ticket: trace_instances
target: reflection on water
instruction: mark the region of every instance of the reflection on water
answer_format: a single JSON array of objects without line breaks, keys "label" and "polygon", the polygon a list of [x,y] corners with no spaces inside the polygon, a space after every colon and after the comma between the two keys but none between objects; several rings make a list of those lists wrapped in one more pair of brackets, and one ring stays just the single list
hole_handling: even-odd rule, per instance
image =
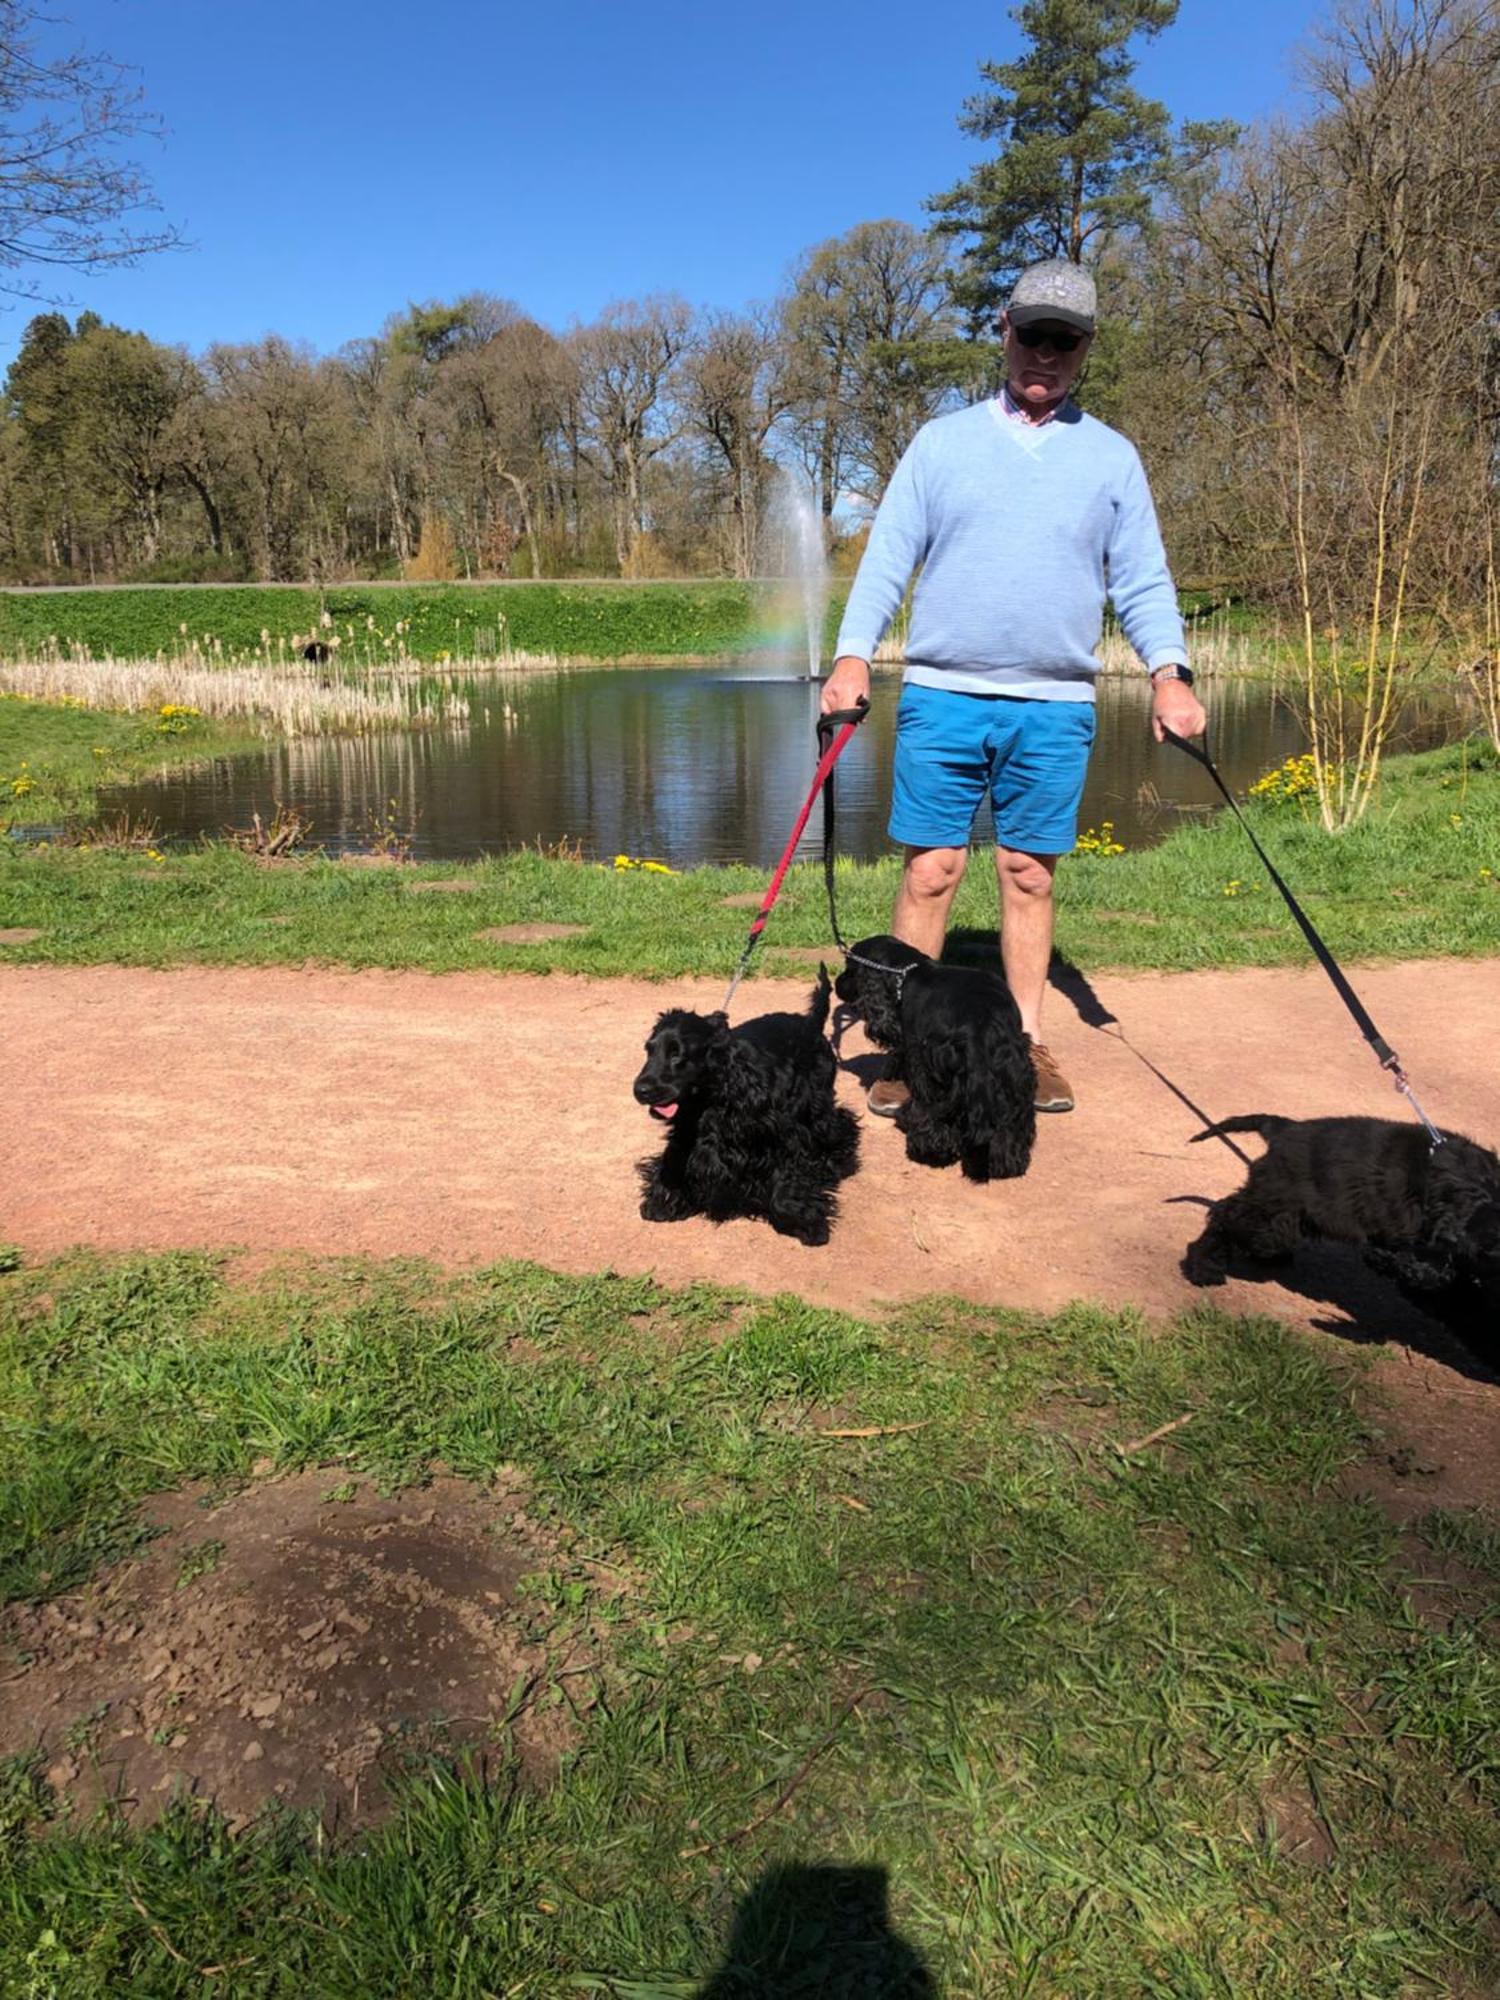
[{"label": "reflection on water", "polygon": [[[218,835],[284,803],[311,817],[314,840],[333,850],[366,845],[376,821],[414,830],[416,858],[462,858],[542,843],[577,842],[589,857],[626,853],[686,867],[701,862],[773,863],[790,831],[816,765],[817,685],[795,672],[713,665],[670,669],[577,669],[477,679],[468,684],[468,724],[343,740],[313,737],[198,771],[112,791],[102,804],[154,818],[166,840]],[[1126,846],[1151,844],[1182,817],[1220,803],[1207,774],[1180,753],[1150,740],[1145,680],[1110,678],[1100,685],[1099,731],[1081,816],[1084,827],[1110,820]],[[866,860],[890,851],[885,831],[897,690],[895,673],[877,677],[873,712],[839,762],[837,803],[839,851]],[[1236,789],[1305,745],[1295,713],[1262,682],[1225,678],[1207,687],[1213,756]],[[1446,739],[1458,726],[1454,700],[1432,694],[1413,703],[1403,715],[1398,746],[1418,749]],[[820,852],[821,818],[813,813],[801,852]]]}]

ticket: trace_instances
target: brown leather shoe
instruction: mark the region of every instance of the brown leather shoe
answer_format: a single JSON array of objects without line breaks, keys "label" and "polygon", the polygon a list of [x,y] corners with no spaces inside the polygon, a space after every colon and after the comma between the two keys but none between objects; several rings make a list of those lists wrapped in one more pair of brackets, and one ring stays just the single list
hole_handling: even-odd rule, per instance
[{"label": "brown leather shoe", "polygon": [[1030,1044],[1030,1054],[1036,1078],[1036,1110],[1044,1112],[1065,1112],[1074,1108],[1075,1101],[1072,1089],[1049,1050],[1033,1039]]},{"label": "brown leather shoe", "polygon": [[909,1103],[911,1093],[908,1085],[902,1080],[882,1077],[870,1086],[866,1099],[867,1107],[873,1115],[884,1118],[894,1118],[902,1107]]}]

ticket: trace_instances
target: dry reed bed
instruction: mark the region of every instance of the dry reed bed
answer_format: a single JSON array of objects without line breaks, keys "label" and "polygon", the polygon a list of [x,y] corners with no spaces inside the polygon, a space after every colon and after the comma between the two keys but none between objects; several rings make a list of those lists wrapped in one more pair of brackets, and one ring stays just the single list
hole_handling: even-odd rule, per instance
[{"label": "dry reed bed", "polygon": [[92,656],[83,648],[74,648],[0,664],[0,690],[51,700],[68,697],[102,710],[154,712],[171,703],[219,718],[251,719],[287,737],[444,726],[467,721],[468,699],[451,685],[435,684],[429,669],[418,685],[416,669],[354,668],[287,657],[256,662],[228,662],[193,649],[147,660]]},{"label": "dry reed bed", "polygon": [[[1216,620],[1189,623],[1189,650],[1195,672],[1205,674],[1260,675],[1275,671],[1276,647],[1265,636],[1231,628]],[[1120,631],[1106,631],[1096,651],[1104,675],[1134,675],[1143,671],[1138,656]],[[877,664],[902,664],[905,658],[906,622],[900,618],[875,650]]]}]

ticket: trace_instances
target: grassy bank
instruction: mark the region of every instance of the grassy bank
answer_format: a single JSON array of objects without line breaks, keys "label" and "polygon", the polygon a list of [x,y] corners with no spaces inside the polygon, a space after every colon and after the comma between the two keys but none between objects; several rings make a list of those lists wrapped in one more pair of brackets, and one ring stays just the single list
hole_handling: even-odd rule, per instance
[{"label": "grassy bank", "polygon": [[[217,1500],[306,1466],[328,1466],[330,1510],[364,1474],[395,1488],[441,1466],[485,1491],[499,1466],[561,1551],[526,1593],[536,1637],[564,1649],[586,1630],[592,1667],[572,1683],[577,1729],[556,1782],[526,1783],[493,1746],[487,1779],[413,1754],[398,1815],[382,1828],[333,1844],[286,1811],[232,1837],[207,1805],[179,1804],[151,1831],[112,1815],[70,1824],[40,1756],[14,1755],[0,1780],[0,1990],[16,1994],[556,1996],[564,1992],[644,2000],[829,1992],[879,1996],[1402,1995],[1496,1990],[1497,1543],[1476,1519],[1434,1515],[1403,1536],[1358,1491],[1370,1417],[1357,1406],[1358,1356],[1276,1326],[1201,1313],[1163,1330],[1077,1308],[1049,1322],[933,1301],[880,1326],[799,1305],[508,1267],[454,1279],[414,1266],[295,1267],[234,1283],[208,1258],[60,1262],[0,1277],[0,1597],[77,1597],[98,1566],[139,1545],[142,1498],[194,1478]],[[83,1759],[109,1743],[110,1716],[57,1714]],[[815,1873],[859,1866],[863,1901]],[[188,1608],[212,1559],[201,1552],[180,1579]]]},{"label": "grassy bank", "polygon": [[0,692],[0,823],[50,825],[95,813],[98,787],[131,782],[162,770],[254,748],[264,741],[249,721],[199,716],[176,704],[141,713],[86,708],[79,702],[42,702]]},{"label": "grassy bank", "polygon": [[[704,581],[535,583],[456,585],[338,585],[323,589],[275,585],[85,589],[32,593],[0,592],[0,661],[79,647],[95,658],[150,659],[191,647],[203,655],[238,659],[299,646],[313,635],[335,640],[347,659],[379,665],[395,657],[428,664],[515,655],[587,660],[671,659],[721,655],[767,644],[802,647],[804,626],[799,589],[791,582]],[[1198,669],[1252,670],[1288,653],[1279,624],[1242,605],[1226,609],[1189,592],[1181,600]],[[849,582],[839,577],[830,583],[822,655],[830,659]],[[887,651],[897,658],[905,620],[898,618]],[[1120,650],[1112,620],[1106,621],[1111,666]]]},{"label": "grassy bank", "polygon": [[[256,964],[305,962],[443,970],[484,969],[729,978],[751,920],[742,900],[765,889],[764,871],[710,867],[678,875],[521,853],[462,865],[360,867],[312,857],[266,867],[224,845],[148,860],[138,851],[23,850],[0,841],[0,925],[36,929],[36,938],[4,947],[7,961]],[[1379,801],[1361,824],[1335,839],[1323,833],[1297,801],[1251,808],[1268,847],[1336,954],[1351,959],[1500,953],[1500,763],[1492,750],[1469,744],[1390,761]],[[1236,824],[1222,815],[1139,852],[1079,852],[1060,868],[1058,948],[1078,966],[1164,969],[1305,963],[1307,948]],[[807,864],[791,871],[755,964],[762,972],[804,972],[811,952],[832,953],[821,869]],[[886,928],[898,871],[893,860],[838,868],[839,923],[849,938]],[[975,855],[956,905],[954,947],[987,950],[995,925],[994,874],[985,855]],[[539,923],[577,926],[561,938],[511,941],[483,933]]]},{"label": "grassy bank", "polygon": [[344,585],[318,590],[286,586],[82,590],[54,593],[0,593],[0,659],[27,656],[49,646],[80,646],[96,657],[145,658],[218,641],[226,655],[245,657],[270,641],[272,648],[317,633],[336,639],[351,658],[379,661],[397,651],[418,662],[488,658],[512,652],[606,660],[642,656],[669,658],[738,650],[774,629],[782,596],[774,586],[707,580],[701,583],[532,583],[470,586]]}]

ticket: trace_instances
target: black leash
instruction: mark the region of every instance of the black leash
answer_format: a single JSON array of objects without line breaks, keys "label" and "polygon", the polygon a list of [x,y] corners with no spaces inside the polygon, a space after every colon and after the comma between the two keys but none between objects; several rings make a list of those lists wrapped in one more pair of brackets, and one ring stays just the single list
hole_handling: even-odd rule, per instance
[{"label": "black leash", "polygon": [[1406,1096],[1434,1147],[1444,1143],[1442,1134],[1429,1119],[1418,1101],[1397,1055],[1381,1035],[1352,986],[1260,842],[1209,755],[1205,738],[1201,748],[1162,724],[1164,737],[1204,768],[1228,804],[1302,932],[1312,952],[1328,976],[1383,1069],[1392,1074],[1397,1090]]},{"label": "black leash", "polygon": [[[846,960],[884,976],[894,978],[896,985],[896,998],[899,1005],[906,977],[915,966],[891,967],[857,953],[841,934],[837,918],[835,886],[836,833],[834,772],[830,765],[824,789],[823,863],[831,932],[836,945]],[[826,752],[835,728],[841,723],[863,720],[868,704],[856,710],[835,712],[820,719],[816,729],[820,748]]]},{"label": "black leash", "polygon": [[[835,836],[836,810],[835,771],[830,763],[823,789],[823,864],[831,930],[835,945],[847,956],[849,947],[840,931],[837,918],[834,875],[836,844]],[[851,722],[857,725],[868,711],[868,702],[855,710],[837,711],[821,716],[815,728],[821,757],[827,757],[836,728]]]}]

